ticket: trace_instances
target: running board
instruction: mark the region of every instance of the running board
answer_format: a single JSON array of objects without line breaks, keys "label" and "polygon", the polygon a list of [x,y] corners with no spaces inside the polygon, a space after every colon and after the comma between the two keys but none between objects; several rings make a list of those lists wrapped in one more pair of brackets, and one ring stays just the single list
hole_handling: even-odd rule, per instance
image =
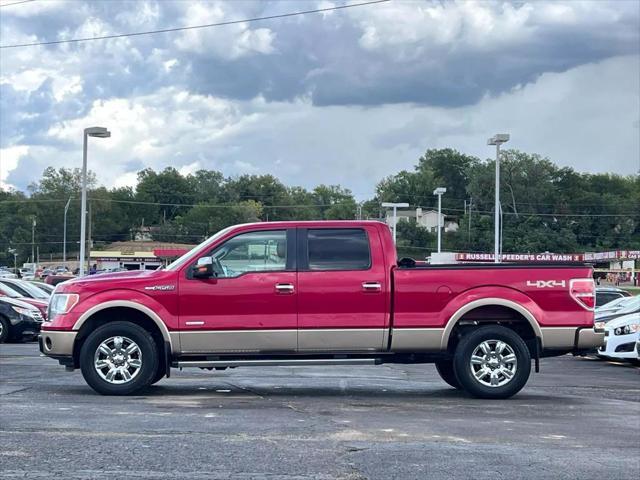
[{"label": "running board", "polygon": [[377,365],[382,363],[380,359],[374,358],[366,358],[364,359],[268,359],[262,360],[258,359],[252,360],[217,360],[213,361],[203,360],[196,360],[192,361],[188,360],[181,361],[181,360],[173,362],[171,366],[175,368],[192,367],[206,368],[215,367],[234,367],[257,366],[303,366],[326,365]]}]

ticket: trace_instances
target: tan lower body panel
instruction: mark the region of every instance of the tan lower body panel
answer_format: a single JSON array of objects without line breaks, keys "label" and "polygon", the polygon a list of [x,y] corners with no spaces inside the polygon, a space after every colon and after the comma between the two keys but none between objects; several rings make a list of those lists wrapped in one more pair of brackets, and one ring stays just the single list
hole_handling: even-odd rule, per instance
[{"label": "tan lower body panel", "polygon": [[297,344],[297,330],[235,330],[231,331],[220,330],[216,331],[180,331],[180,349],[183,354],[235,353],[276,352],[291,352],[296,350]]},{"label": "tan lower body panel", "polygon": [[392,339],[391,350],[396,352],[409,351],[417,352],[421,351],[426,352],[437,352],[441,350],[441,344],[445,329],[441,328],[400,328],[392,330]]},{"label": "tan lower body panel", "polygon": [[387,329],[302,329],[298,331],[298,349],[303,352],[316,351],[320,352],[325,351],[379,351],[386,347],[385,343]]},{"label": "tan lower body panel", "polygon": [[541,328],[542,336],[542,345],[544,349],[566,350],[570,350],[574,348],[575,336],[577,327],[549,327],[545,328]]},{"label": "tan lower body panel", "polygon": [[78,332],[74,331],[64,331],[42,330],[40,334],[42,338],[44,350],[48,355],[71,356],[73,353],[74,342]]}]

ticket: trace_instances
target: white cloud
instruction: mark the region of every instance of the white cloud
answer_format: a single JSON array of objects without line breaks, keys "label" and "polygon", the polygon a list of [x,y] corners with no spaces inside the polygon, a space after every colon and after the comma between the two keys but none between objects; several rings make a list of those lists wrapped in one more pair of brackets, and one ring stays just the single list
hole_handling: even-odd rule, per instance
[{"label": "white cloud", "polygon": [[[211,53],[218,57],[228,59],[235,59],[252,54],[269,54],[274,52],[273,41],[276,35],[268,28],[250,29],[247,23],[240,23],[216,28],[196,29],[182,32],[175,42],[176,46],[181,50],[205,55]],[[183,18],[183,26],[218,23],[242,18],[242,14],[235,14],[222,3],[189,3]]]},{"label": "white cloud", "polygon": [[11,185],[6,182],[9,173],[18,166],[20,158],[28,154],[29,147],[25,145],[19,145],[6,148],[0,149],[0,189],[8,189],[15,188],[15,186]]},{"label": "white cloud", "polygon": [[[49,132],[50,138],[73,143],[73,151],[63,155],[53,149],[38,152],[42,165],[69,166],[68,158],[80,158],[82,129],[89,125],[105,125],[113,131],[110,139],[91,139],[90,168],[97,172],[99,181],[109,186],[132,185],[136,176],[130,167],[132,160],[157,169],[172,165],[185,174],[201,168],[219,169],[226,175],[249,173],[273,173],[289,184],[339,183],[350,188],[361,197],[371,195],[375,184],[385,176],[413,166],[417,158],[428,148],[452,147],[485,159],[493,154],[485,139],[497,132],[507,131],[513,135],[508,147],[547,155],[560,165],[572,166],[581,171],[610,171],[625,175],[637,172],[640,153],[637,109],[629,108],[640,101],[640,88],[635,81],[640,73],[638,58],[620,57],[557,74],[544,74],[538,81],[497,97],[486,97],[477,105],[454,109],[439,108],[402,104],[366,108],[344,107],[315,107],[307,100],[292,102],[265,102],[261,97],[241,103],[169,88],[133,100],[117,99],[94,103],[88,115],[53,126]],[[15,168],[17,158],[26,154],[27,146],[14,149],[13,160],[3,168],[3,175]]]}]

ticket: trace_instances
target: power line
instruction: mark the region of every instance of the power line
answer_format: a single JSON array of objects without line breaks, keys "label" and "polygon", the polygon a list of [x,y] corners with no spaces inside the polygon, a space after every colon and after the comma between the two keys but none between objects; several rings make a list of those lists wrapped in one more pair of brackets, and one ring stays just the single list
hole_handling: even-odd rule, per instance
[{"label": "power line", "polygon": [[33,2],[37,0],[20,0],[22,1],[11,2],[13,3],[0,4],[0,8],[15,5]]},{"label": "power line", "polygon": [[208,24],[153,30],[149,31],[137,32],[71,39],[8,45],[0,45],[0,49],[61,44],[110,39],[165,33],[215,27],[276,19],[333,11],[376,4],[389,2],[391,0],[372,0],[366,2],[309,10],[274,15],[237,20],[233,20]]}]

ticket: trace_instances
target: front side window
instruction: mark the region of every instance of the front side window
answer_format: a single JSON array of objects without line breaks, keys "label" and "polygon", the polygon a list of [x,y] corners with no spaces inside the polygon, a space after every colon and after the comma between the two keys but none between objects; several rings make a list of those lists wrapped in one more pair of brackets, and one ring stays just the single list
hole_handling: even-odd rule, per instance
[{"label": "front side window", "polygon": [[241,234],[231,238],[212,252],[213,268],[217,278],[232,278],[248,272],[275,271],[286,271],[287,259],[287,238],[286,231],[261,231]]},{"label": "front side window", "polygon": [[370,268],[371,261],[368,237],[365,231],[361,229],[309,229],[307,234],[308,244],[308,266],[310,270],[365,270]]}]

